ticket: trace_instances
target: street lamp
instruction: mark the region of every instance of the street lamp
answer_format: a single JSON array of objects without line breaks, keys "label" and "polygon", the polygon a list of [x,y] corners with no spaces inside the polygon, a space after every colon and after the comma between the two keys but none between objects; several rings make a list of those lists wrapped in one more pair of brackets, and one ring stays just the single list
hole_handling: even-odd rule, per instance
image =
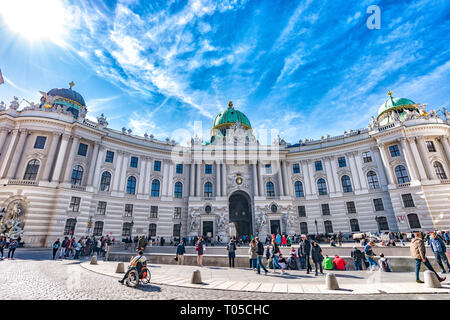
[{"label": "street lamp", "polygon": [[315,219],[314,223],[315,221],[316,231],[316,235],[318,235],[318,228],[317,221],[316,219]]}]

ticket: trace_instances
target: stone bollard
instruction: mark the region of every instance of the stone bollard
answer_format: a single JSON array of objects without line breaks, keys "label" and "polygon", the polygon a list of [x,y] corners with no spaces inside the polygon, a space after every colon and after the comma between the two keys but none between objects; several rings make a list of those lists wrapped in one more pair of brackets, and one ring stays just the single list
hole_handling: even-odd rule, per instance
[{"label": "stone bollard", "polygon": [[333,273],[327,273],[326,276],[326,288],[329,290],[338,290],[339,288],[339,286],[336,277]]},{"label": "stone bollard", "polygon": [[191,279],[191,283],[194,284],[200,284],[202,283],[200,270],[197,270],[193,271]]},{"label": "stone bollard", "polygon": [[116,273],[125,273],[125,269],[124,264],[123,262],[119,262],[116,269]]},{"label": "stone bollard", "polygon": [[92,265],[96,265],[98,264],[97,259],[97,255],[93,255],[90,261],[91,266]]},{"label": "stone bollard", "polygon": [[440,288],[441,286],[441,284],[435,273],[429,270],[426,270],[424,273],[424,279],[425,287],[432,288]]}]

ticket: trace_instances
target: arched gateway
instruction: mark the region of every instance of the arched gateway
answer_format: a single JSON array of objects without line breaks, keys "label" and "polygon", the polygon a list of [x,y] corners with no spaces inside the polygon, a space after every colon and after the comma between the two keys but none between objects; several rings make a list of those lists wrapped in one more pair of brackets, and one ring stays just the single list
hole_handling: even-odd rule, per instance
[{"label": "arched gateway", "polygon": [[[229,198],[229,217],[230,225],[234,224],[237,237],[245,235],[249,236],[253,233],[252,220],[251,204],[251,200],[248,194],[242,191],[235,191]],[[230,236],[234,236],[236,234],[230,234]]]}]

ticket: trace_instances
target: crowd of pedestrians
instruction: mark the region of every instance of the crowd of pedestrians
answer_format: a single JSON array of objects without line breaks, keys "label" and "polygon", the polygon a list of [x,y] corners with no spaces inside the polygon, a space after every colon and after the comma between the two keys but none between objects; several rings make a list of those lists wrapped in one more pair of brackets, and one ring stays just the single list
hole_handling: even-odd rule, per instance
[{"label": "crowd of pedestrians", "polygon": [[65,236],[61,242],[58,237],[53,244],[52,251],[52,259],[80,259],[86,257],[91,257],[95,253],[99,257],[105,257],[105,256],[109,249],[109,247],[115,243],[115,238],[111,239],[108,235],[104,237],[94,237],[96,236],[86,237],[82,236],[77,240],[73,237]]},{"label": "crowd of pedestrians", "polygon": [[[0,237],[0,260],[7,259],[14,259],[14,255],[15,251],[19,246],[20,239],[12,239],[5,237]],[[8,252],[7,257],[4,257],[4,250],[8,248]]]}]

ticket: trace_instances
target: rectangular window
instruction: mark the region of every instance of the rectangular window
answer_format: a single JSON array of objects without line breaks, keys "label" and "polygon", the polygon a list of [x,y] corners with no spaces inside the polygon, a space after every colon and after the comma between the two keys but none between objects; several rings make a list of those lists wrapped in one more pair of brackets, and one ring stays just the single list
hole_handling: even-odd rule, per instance
[{"label": "rectangular window", "polygon": [[426,145],[429,152],[436,152],[436,151],[433,141],[426,141]]},{"label": "rectangular window", "polygon": [[412,207],[416,206],[415,205],[411,194],[402,194],[402,198],[404,205],[405,208]]},{"label": "rectangular window", "polygon": [[87,155],[88,145],[81,143],[79,145],[78,151],[78,155],[82,156],[86,156]]},{"label": "rectangular window", "polygon": [[374,207],[375,207],[375,211],[384,211],[384,207],[383,202],[381,198],[376,198],[378,199],[373,199]]},{"label": "rectangular window", "polygon": [[135,168],[139,167],[138,166],[138,157],[136,157],[132,156],[130,160],[130,167]]},{"label": "rectangular window", "polygon": [[205,174],[212,174],[212,165],[210,164],[205,164]]},{"label": "rectangular window", "polygon": [[299,174],[300,172],[300,168],[299,164],[293,164],[293,173],[295,174]]},{"label": "rectangular window", "polygon": [[179,224],[174,224],[173,227],[173,235],[174,237],[178,237],[178,239],[181,235],[181,223]]},{"label": "rectangular window", "polygon": [[151,206],[150,209],[150,218],[157,218],[158,216],[158,206]]},{"label": "rectangular window", "polygon": [[157,225],[153,223],[152,223],[150,224],[149,225],[149,236],[151,237],[155,237],[156,235],[156,231]]},{"label": "rectangular window", "polygon": [[174,210],[174,219],[181,219],[181,207],[175,207]]},{"label": "rectangular window", "polygon": [[346,202],[347,208],[348,215],[349,214],[355,214],[356,212],[355,202],[351,201],[350,202]]},{"label": "rectangular window", "polygon": [[345,157],[339,157],[338,159],[338,163],[339,167],[346,167],[346,161]]},{"label": "rectangular window", "polygon": [[323,170],[322,161],[318,160],[320,161],[315,161],[315,170],[317,171],[321,171]]},{"label": "rectangular window", "polygon": [[34,148],[37,149],[44,149],[46,141],[46,137],[42,136],[37,136],[35,141]]},{"label": "rectangular window", "polygon": [[176,174],[183,174],[183,164],[177,164],[176,167]]},{"label": "rectangular window", "polygon": [[272,173],[271,164],[266,164],[265,166],[265,170],[266,174],[270,174]]},{"label": "rectangular window", "polygon": [[299,217],[306,217],[306,211],[305,206],[298,206],[298,213]]},{"label": "rectangular window", "polygon": [[100,215],[104,215],[106,214],[106,210],[107,202],[103,201],[99,201],[98,203],[97,210],[97,214]]},{"label": "rectangular window", "polygon": [[154,161],[154,171],[161,171],[161,161]]},{"label": "rectangular window", "polygon": [[127,217],[131,217],[133,214],[133,204],[125,204],[125,209],[124,216]]},{"label": "rectangular window", "polygon": [[395,157],[400,156],[400,153],[398,145],[392,145],[394,146],[389,146],[389,150],[391,155],[391,157]]},{"label": "rectangular window", "polygon": [[362,154],[363,162],[366,163],[372,162],[371,153],[369,152],[363,152]]},{"label": "rectangular window", "polygon": [[70,211],[75,212],[79,212],[80,203],[81,199],[80,197],[72,197],[69,205]]},{"label": "rectangular window", "polygon": [[322,204],[321,207],[322,211],[322,215],[330,215],[330,211],[329,204]]},{"label": "rectangular window", "polygon": [[114,152],[110,151],[107,151],[106,153],[105,162],[107,162],[112,163],[114,159]]}]

